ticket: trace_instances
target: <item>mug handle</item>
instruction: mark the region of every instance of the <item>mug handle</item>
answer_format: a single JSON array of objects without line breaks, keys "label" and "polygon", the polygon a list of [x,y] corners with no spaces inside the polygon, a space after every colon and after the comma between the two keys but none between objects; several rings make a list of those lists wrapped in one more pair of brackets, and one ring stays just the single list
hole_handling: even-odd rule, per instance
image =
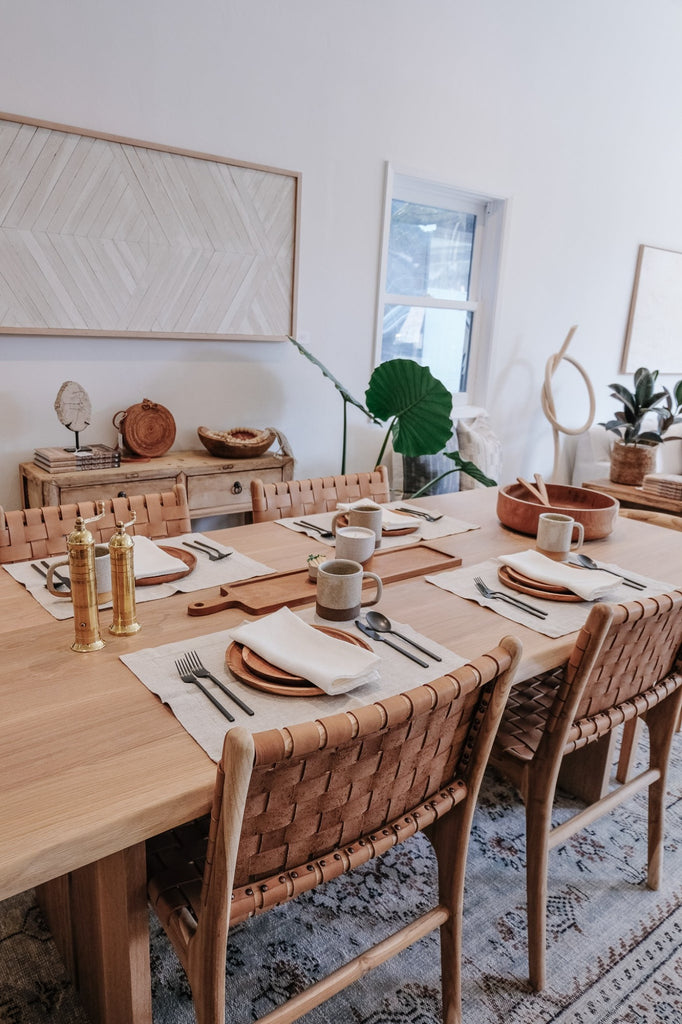
[{"label": "mug handle", "polygon": [[578,522],[574,522],[573,526],[573,530],[578,530],[578,538],[575,542],[571,541],[571,545],[570,546],[571,550],[575,550],[583,544],[584,540],[584,527],[582,523]]},{"label": "mug handle", "polygon": [[69,561],[67,558],[66,560],[51,564],[47,570],[46,585],[50,593],[57,597],[71,599],[71,591],[70,589],[66,592],[56,590],[53,581],[55,571],[62,566],[69,566]]},{"label": "mug handle", "polygon": [[361,607],[365,607],[377,604],[381,598],[383,589],[382,582],[379,576],[371,572],[365,571],[362,573],[363,582],[365,578],[372,579],[376,585],[376,596],[372,599],[366,600],[361,602]]},{"label": "mug handle", "polygon": [[348,514],[344,512],[337,512],[334,516],[330,528],[332,533],[336,536],[337,527],[337,523],[338,519],[342,516],[346,516]]}]

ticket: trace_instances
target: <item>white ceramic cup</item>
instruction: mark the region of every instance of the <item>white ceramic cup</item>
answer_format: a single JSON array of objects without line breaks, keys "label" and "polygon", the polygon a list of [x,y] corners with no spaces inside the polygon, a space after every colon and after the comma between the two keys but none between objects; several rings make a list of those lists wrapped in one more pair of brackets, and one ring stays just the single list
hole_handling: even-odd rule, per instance
[{"label": "white ceramic cup", "polygon": [[350,525],[346,527],[339,527],[336,531],[336,543],[335,547],[336,557],[340,559],[348,559],[364,564],[372,557],[376,544],[376,536],[374,530],[364,527]]},{"label": "white ceramic cup", "polygon": [[[111,562],[108,545],[104,544],[95,544],[95,569],[97,584],[98,605],[104,605],[112,600]],[[69,558],[51,565],[47,572],[47,588],[54,596],[71,599],[71,590],[54,589],[54,572],[63,566],[69,567]]]},{"label": "white ceramic cup", "polygon": [[[584,539],[584,529],[582,524],[576,521],[570,516],[558,513],[541,513],[539,517],[536,541],[536,548],[539,552],[556,561],[567,561],[570,550],[574,550],[582,544]],[[575,531],[577,531],[577,539],[573,540]]]},{"label": "white ceramic cup", "polygon": [[[321,564],[317,571],[316,613],[319,617],[333,621],[351,621],[360,614],[360,608],[377,604],[382,595],[382,581],[376,574],[364,571],[360,563],[346,559],[332,559]],[[371,599],[362,601],[362,586],[365,579],[372,579],[376,586],[376,595]]]},{"label": "white ceramic cup", "polygon": [[347,525],[361,527],[372,530],[375,535],[375,547],[379,547],[381,543],[383,514],[382,509],[369,504],[366,506],[360,506],[352,508],[347,512],[340,512],[335,515],[332,524],[332,530],[335,534],[339,528],[338,521],[344,515],[347,519]]}]

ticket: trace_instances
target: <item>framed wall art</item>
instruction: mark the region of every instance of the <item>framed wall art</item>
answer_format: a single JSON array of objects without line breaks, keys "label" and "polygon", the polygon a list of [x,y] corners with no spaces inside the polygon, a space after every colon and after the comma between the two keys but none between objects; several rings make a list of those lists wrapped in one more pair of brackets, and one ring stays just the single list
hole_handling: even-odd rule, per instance
[{"label": "framed wall art", "polygon": [[677,374],[682,372],[682,253],[640,244],[622,362],[620,371],[631,373],[643,365],[652,370],[659,370],[661,374]]},{"label": "framed wall art", "polygon": [[295,332],[299,220],[301,177],[297,173],[0,113],[0,334],[246,340],[284,340]]}]

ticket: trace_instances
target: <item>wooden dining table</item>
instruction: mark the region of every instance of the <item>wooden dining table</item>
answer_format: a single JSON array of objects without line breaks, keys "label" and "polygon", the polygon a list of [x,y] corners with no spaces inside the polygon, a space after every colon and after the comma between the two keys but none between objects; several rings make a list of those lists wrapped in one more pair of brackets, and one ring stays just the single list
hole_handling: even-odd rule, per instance
[{"label": "wooden dining table", "polygon": [[[104,631],[105,649],[85,654],[72,652],[73,621],[56,621],[7,572],[0,572],[0,649],[3,653],[0,692],[0,893],[2,899],[34,886],[93,1024],[150,1024],[152,1018],[144,853],[145,839],[208,812],[216,771],[215,765],[169,710],[119,659],[123,654],[228,629],[247,617],[237,608],[205,616],[188,615],[189,603],[217,595],[217,590],[176,595],[137,606],[142,629],[135,637],[115,638]],[[524,644],[519,679],[560,665],[571,648],[576,634],[553,639],[415,577],[385,586],[380,610],[469,659],[495,646],[503,635],[515,634]],[[429,542],[471,566],[490,557],[532,548],[534,539],[504,528],[496,516],[496,489],[479,489],[422,499],[418,504],[476,524],[479,528]],[[678,533],[619,517],[610,536],[584,544],[591,557],[682,586],[682,544]],[[310,551],[329,550],[275,522],[215,531],[212,536],[278,571],[303,568]]]}]

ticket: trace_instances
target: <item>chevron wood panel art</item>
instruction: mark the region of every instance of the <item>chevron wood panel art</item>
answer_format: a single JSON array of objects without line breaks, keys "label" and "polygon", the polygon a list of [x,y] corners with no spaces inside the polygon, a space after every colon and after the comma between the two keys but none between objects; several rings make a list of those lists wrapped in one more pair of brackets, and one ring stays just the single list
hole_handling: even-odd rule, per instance
[{"label": "chevron wood panel art", "polygon": [[300,176],[296,173],[50,124],[0,114],[0,333],[223,339],[283,340],[294,333]]}]

